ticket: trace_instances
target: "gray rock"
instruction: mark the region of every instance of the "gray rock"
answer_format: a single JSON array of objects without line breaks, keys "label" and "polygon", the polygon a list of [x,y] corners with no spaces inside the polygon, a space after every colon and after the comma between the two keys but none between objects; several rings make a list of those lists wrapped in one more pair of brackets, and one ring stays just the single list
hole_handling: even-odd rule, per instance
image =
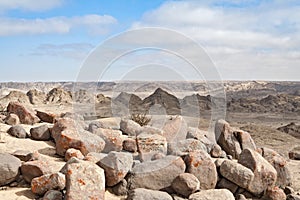
[{"label": "gray rock", "polygon": [[199,190],[200,190],[200,183],[197,177],[196,178],[193,174],[187,173],[182,173],[173,180],[172,185],[173,190],[177,193],[185,197],[189,197],[192,193],[194,193]]},{"label": "gray rock", "polygon": [[211,151],[212,148],[215,143],[210,140],[208,136],[210,134],[206,131],[204,131],[194,127],[189,127],[188,130],[187,135],[187,139],[189,138],[196,139],[202,142],[206,147],[208,151]]},{"label": "gray rock", "polygon": [[32,179],[31,184],[31,190],[34,194],[43,195],[48,191],[51,190],[63,190],[65,187],[66,182],[65,175],[61,173],[56,173],[52,174],[48,174]]},{"label": "gray rock", "polygon": [[85,161],[80,161],[80,163],[72,163],[67,165],[66,182],[66,199],[78,200],[87,199],[95,199],[104,200],[105,192],[105,179],[104,170],[95,164],[91,162]]},{"label": "gray rock", "polygon": [[192,174],[196,176],[200,182],[200,189],[205,189],[203,190],[212,189],[216,187],[217,181],[218,176],[216,167],[213,161],[207,152],[199,150],[200,151],[191,152],[186,156],[185,161],[187,168],[187,172]]},{"label": "gray rock", "polygon": [[42,199],[43,200],[63,200],[63,194],[59,191],[54,190],[51,190],[47,191]]},{"label": "gray rock", "polygon": [[124,178],[131,169],[133,164],[133,159],[132,154],[123,152],[110,152],[107,156],[100,160],[97,164],[104,169],[105,173],[105,175],[106,185],[111,186],[113,186],[120,182],[120,181],[124,179]]},{"label": "gray rock", "polygon": [[199,192],[195,193],[191,195],[190,194],[189,200],[235,200],[234,196],[233,195],[229,190],[225,189],[212,189],[208,190],[203,190]]},{"label": "gray rock", "polygon": [[160,191],[156,191],[142,188],[139,188],[129,191],[129,196],[128,194],[127,200],[173,200],[171,196],[168,193]]},{"label": "gray rock", "polygon": [[144,162],[140,164],[135,165],[130,173],[128,180],[127,180],[130,186],[130,189],[140,188],[144,188],[156,190],[159,190],[170,187],[174,179],[180,174],[185,172],[185,164],[182,158],[174,156],[167,156],[163,158],[158,160]]},{"label": "gray rock", "polygon": [[8,115],[4,120],[5,123],[9,125],[15,125],[20,124],[20,122],[19,117],[15,114],[12,113]]},{"label": "gray rock", "polygon": [[112,192],[117,195],[120,196],[122,196],[127,195],[128,191],[128,185],[126,180],[124,179],[122,180],[116,185],[112,187]]},{"label": "gray rock", "polygon": [[257,195],[261,194],[264,191],[269,187],[271,187],[276,184],[275,183],[277,178],[277,173],[273,166],[266,160],[257,152],[250,149],[244,149],[242,153],[240,155],[238,162],[243,165],[250,169],[251,169],[254,174],[254,178],[253,179],[250,183],[247,189],[250,192]]},{"label": "gray rock", "polygon": [[210,152],[210,155],[214,158],[225,158],[226,156],[226,152],[222,150],[222,149],[218,144],[214,144]]},{"label": "gray rock", "polygon": [[45,124],[37,127],[35,127],[30,129],[31,138],[35,140],[39,140],[44,141],[50,140],[51,134],[49,130],[48,125]]},{"label": "gray rock", "polygon": [[130,120],[122,119],[120,123],[120,130],[124,133],[130,136],[136,136],[140,134],[143,128],[137,123],[132,120]]},{"label": "gray rock", "polygon": [[143,133],[152,134],[164,135],[164,131],[161,129],[156,127],[152,127],[152,126],[147,125],[142,127],[142,131]]},{"label": "gray rock", "polygon": [[247,132],[242,130],[235,130],[233,133],[239,142],[242,150],[247,149],[257,150],[256,149],[256,145],[250,134],[250,133]]},{"label": "gray rock", "polygon": [[248,188],[251,181],[253,180],[254,176],[253,172],[248,168],[236,162],[228,160],[226,160],[221,164],[220,169],[220,171],[221,175],[230,181],[241,187],[246,189]]},{"label": "gray rock", "polygon": [[228,180],[225,178],[221,178],[221,179],[217,184],[217,188],[220,189],[228,189],[231,193],[235,194],[238,189],[238,186],[232,182]]},{"label": "gray rock", "polygon": [[168,143],[168,154],[173,155],[182,156],[186,155],[190,152],[192,152],[198,150],[202,150],[207,152],[207,148],[206,147],[201,141],[194,139],[186,139],[184,140],[178,141],[176,142]]},{"label": "gray rock", "polygon": [[10,183],[14,181],[18,177],[19,173],[19,168],[21,165],[21,161],[17,158],[9,154],[5,153],[0,153],[0,186],[2,186]]},{"label": "gray rock", "polygon": [[10,129],[6,132],[12,136],[16,137],[17,138],[26,138],[28,135],[26,131],[22,126],[18,125],[16,125],[12,126],[11,128],[8,128]]},{"label": "gray rock", "polygon": [[215,132],[216,136],[219,136],[217,142],[222,148],[226,153],[233,156],[233,158],[238,158],[242,150],[239,142],[235,136],[234,133],[234,129],[230,127],[230,126],[227,122],[223,120],[220,120],[216,123],[215,128]]},{"label": "gray rock", "polygon": [[181,116],[172,116],[172,117],[168,119],[165,123],[163,128],[164,134],[163,136],[167,139],[168,143],[176,142],[182,140],[186,139],[188,128],[187,124],[183,117]]},{"label": "gray rock", "polygon": [[108,129],[98,128],[98,129],[94,131],[94,135],[95,134],[101,137],[105,142],[105,146],[102,152],[107,153],[111,151],[121,151],[123,147],[123,143],[122,132],[118,130]]}]

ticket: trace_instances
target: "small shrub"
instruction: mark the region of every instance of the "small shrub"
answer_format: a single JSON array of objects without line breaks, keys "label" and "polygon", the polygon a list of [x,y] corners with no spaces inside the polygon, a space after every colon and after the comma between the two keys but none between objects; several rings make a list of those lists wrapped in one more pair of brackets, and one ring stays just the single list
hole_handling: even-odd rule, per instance
[{"label": "small shrub", "polygon": [[149,117],[145,114],[147,113],[132,113],[131,116],[131,120],[135,121],[136,122],[142,126],[144,126],[148,124],[149,124],[150,120],[151,122],[151,117]]}]

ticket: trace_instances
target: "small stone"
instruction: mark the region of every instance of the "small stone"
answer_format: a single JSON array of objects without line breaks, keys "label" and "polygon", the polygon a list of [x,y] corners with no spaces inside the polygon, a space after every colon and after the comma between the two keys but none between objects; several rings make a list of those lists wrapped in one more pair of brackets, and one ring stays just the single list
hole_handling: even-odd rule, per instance
[{"label": "small stone", "polygon": [[22,126],[18,125],[15,125],[13,126],[6,132],[12,136],[13,136],[17,138],[23,138],[23,139],[27,137],[27,135],[28,135],[26,131]]},{"label": "small stone", "polygon": [[63,194],[59,191],[54,190],[50,190],[46,192],[42,200],[63,200]]},{"label": "small stone", "polygon": [[187,173],[182,173],[173,180],[172,185],[173,190],[177,193],[185,197],[187,197],[200,189],[200,183],[198,179],[193,174]]},{"label": "small stone", "polygon": [[[214,144],[210,152],[210,155],[215,158],[220,158],[224,156],[224,152],[221,147],[217,144]],[[226,156],[226,153],[225,154]]]},{"label": "small stone", "polygon": [[127,137],[129,138],[124,139],[123,144],[123,150],[130,152],[137,152],[137,147],[136,140],[137,139],[133,138]]},{"label": "small stone", "polygon": [[20,124],[20,122],[19,118],[16,114],[10,113],[4,120],[5,123],[9,125],[15,125]]},{"label": "small stone", "polygon": [[22,164],[21,168],[21,172],[25,181],[29,183],[31,183],[31,181],[33,178],[41,176],[46,174],[51,173],[51,169],[49,169],[49,162],[41,160],[37,160],[35,161],[30,161]]},{"label": "small stone", "polygon": [[266,192],[265,197],[270,200],[286,200],[286,196],[283,190],[277,187],[272,187],[274,188],[268,188]]},{"label": "small stone", "polygon": [[67,150],[65,154],[65,161],[67,161],[73,157],[75,157],[79,159],[84,159],[84,157],[80,150],[74,149],[75,148],[71,148]]},{"label": "small stone", "polygon": [[48,125],[44,124],[44,125],[36,127],[30,129],[31,138],[35,140],[45,141],[50,140],[51,134],[49,130]]}]

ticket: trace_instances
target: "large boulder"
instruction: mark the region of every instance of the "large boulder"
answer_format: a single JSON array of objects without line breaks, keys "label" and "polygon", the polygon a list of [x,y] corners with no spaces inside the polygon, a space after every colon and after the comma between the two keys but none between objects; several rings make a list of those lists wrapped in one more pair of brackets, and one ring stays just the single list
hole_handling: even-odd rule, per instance
[{"label": "large boulder", "polygon": [[236,162],[230,160],[226,160],[221,164],[220,169],[220,171],[221,175],[230,181],[243,188],[247,189],[251,181],[253,180],[254,176],[253,172],[248,168]]},{"label": "large boulder", "polygon": [[153,161],[149,161],[138,164],[135,165],[131,171],[128,180],[131,189],[140,188],[144,188],[156,190],[159,190],[170,187],[174,179],[179,175],[185,172],[186,167],[184,162],[181,157],[171,156],[167,156],[163,158]]},{"label": "large boulder", "polygon": [[203,190],[199,192],[195,193],[191,195],[190,194],[189,200],[235,200],[234,196],[233,195],[229,190],[225,189],[212,189],[208,190]]},{"label": "large boulder", "polygon": [[61,173],[54,173],[52,174],[48,174],[32,179],[31,184],[31,189],[34,194],[43,195],[48,191],[51,190],[62,190],[65,188],[66,178],[65,180],[65,175]]},{"label": "large boulder", "polygon": [[243,165],[250,169],[251,169],[254,174],[254,178],[253,179],[250,183],[247,189],[250,192],[256,195],[259,195],[263,192],[268,188],[274,186],[277,178],[277,173],[273,166],[266,160],[257,152],[253,150],[249,149],[244,149],[240,155],[238,162]]},{"label": "large boulder", "polygon": [[81,151],[83,155],[86,155],[90,152],[100,152],[104,149],[105,145],[105,144],[104,140],[100,137],[82,129],[81,127],[77,126],[76,127],[76,123],[73,119],[67,118],[64,118],[57,120],[52,129],[52,137],[54,138],[56,145],[56,151],[58,155],[64,156],[65,152],[70,148],[74,148],[79,150]]},{"label": "large boulder", "polygon": [[156,191],[142,188],[139,188],[129,191],[129,194],[126,200],[171,200],[173,199],[168,193],[160,191]]},{"label": "large boulder", "polygon": [[21,165],[21,161],[17,158],[9,154],[5,153],[0,153],[0,186],[2,186],[10,183],[16,179],[19,174],[19,168]]},{"label": "large boulder", "polygon": [[29,124],[31,125],[36,123],[40,121],[40,120],[33,112],[26,108],[21,104],[18,102],[10,102],[8,105],[7,109],[8,113],[12,113],[17,115],[19,118],[21,123],[24,124]]},{"label": "large boulder", "polygon": [[187,173],[182,173],[173,180],[172,185],[173,190],[177,193],[185,197],[188,197],[193,193],[199,190],[200,190],[200,183],[197,177],[196,178],[193,174]]},{"label": "large boulder", "polygon": [[66,170],[67,170],[66,177],[66,199],[78,200],[87,199],[91,199],[104,200],[105,192],[105,179],[104,170],[95,164],[91,162],[85,161],[81,161],[78,163],[71,163],[67,165]]},{"label": "large boulder", "polygon": [[218,175],[217,171],[216,166],[211,158],[207,152],[201,150],[197,151],[191,152],[186,156],[185,161],[187,168],[187,172],[192,174],[196,176],[200,182],[200,189],[204,189],[205,190],[209,189],[213,189],[216,187]]},{"label": "large boulder", "polygon": [[97,164],[103,168],[105,172],[106,184],[109,186],[113,186],[120,182],[123,178],[124,179],[127,174],[131,169],[133,164],[133,158],[131,154],[130,153],[118,152],[110,152],[107,156],[100,160]]}]

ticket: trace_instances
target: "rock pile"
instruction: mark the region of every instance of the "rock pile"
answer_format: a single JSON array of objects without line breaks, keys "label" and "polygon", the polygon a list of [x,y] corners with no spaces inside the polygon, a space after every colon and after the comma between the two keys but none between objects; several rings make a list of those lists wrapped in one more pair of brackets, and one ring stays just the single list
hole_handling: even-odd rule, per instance
[{"label": "rock pile", "polygon": [[[52,169],[48,161],[36,156],[32,159],[33,155],[27,152],[17,152],[13,155],[5,153],[0,153],[0,187],[16,181],[24,180],[30,184],[33,193],[45,199],[104,199],[105,190],[109,188],[117,195],[126,195],[127,200],[139,200],[150,199],[169,200],[176,199],[203,200],[212,199],[216,200],[253,199],[266,199],[275,200],[300,199],[291,189],[291,181],[286,159],[273,150],[266,148],[258,148],[248,132],[232,127],[225,120],[219,120],[215,126],[216,143],[207,137],[208,133],[197,128],[189,127],[181,116],[173,117],[161,128],[140,125],[128,119],[122,119],[119,124],[112,123],[109,119],[85,122],[82,117],[75,114],[65,114],[49,120],[45,120],[45,116],[53,116],[42,112],[37,116],[43,116],[42,121],[49,121],[49,125],[39,125],[31,128],[30,133],[23,130],[21,125],[13,125],[9,130],[11,136],[20,138],[29,137],[35,140],[54,141],[57,155],[66,161],[64,166],[60,171]],[[10,115],[15,114],[20,118],[20,123],[33,124],[41,121],[36,115],[32,115],[26,108],[18,103],[10,103],[9,107]]]}]

